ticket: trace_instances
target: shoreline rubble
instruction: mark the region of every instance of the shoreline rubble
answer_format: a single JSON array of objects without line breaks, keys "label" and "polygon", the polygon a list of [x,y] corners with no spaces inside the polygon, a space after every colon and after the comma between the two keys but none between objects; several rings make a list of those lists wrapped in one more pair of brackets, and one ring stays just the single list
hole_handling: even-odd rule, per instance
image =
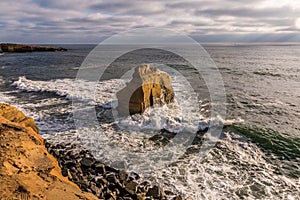
[{"label": "shoreline rubble", "polygon": [[92,193],[100,199],[116,199],[120,200],[124,199],[134,199],[143,200],[158,199],[162,200],[173,199],[179,200],[183,198],[171,191],[164,191],[158,184],[152,184],[149,180],[144,180],[136,173],[117,169],[104,164],[102,162],[95,159],[88,150],[81,149],[81,148],[74,144],[68,143],[63,143],[54,145],[46,141],[45,145],[49,152],[58,160],[59,164],[62,169],[63,175],[73,182],[77,184],[83,191]]}]

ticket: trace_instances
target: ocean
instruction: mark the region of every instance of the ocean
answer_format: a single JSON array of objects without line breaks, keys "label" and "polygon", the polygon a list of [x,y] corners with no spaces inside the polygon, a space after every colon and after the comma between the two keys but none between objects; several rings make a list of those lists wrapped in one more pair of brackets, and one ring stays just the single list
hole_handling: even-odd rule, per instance
[{"label": "ocean", "polygon": [[[146,152],[154,150],[164,145],[148,138],[162,130],[179,134],[182,129],[187,127],[192,130],[199,128],[199,124],[209,124],[210,104],[209,93],[202,79],[198,80],[199,74],[181,58],[168,52],[155,49],[141,49],[118,59],[113,62],[111,69],[99,82],[92,96],[84,91],[94,84],[82,79],[83,88],[76,88],[74,93],[74,85],[78,70],[95,45],[58,45],[69,50],[64,52],[6,53],[0,55],[0,102],[8,103],[17,107],[33,118],[40,129],[40,134],[52,143],[66,142],[81,143],[83,136],[77,130],[73,119],[72,100],[87,102],[96,107],[99,126],[106,139],[100,139],[85,146],[91,149],[96,158],[109,163],[127,159],[125,152],[138,152],[142,155]],[[226,116],[223,120],[225,126],[213,149],[203,158],[198,155],[202,140],[197,137],[179,159],[153,170],[143,171],[142,163],[148,159],[142,156],[141,164],[130,163],[127,169],[137,171],[143,177],[158,183],[164,188],[194,199],[300,199],[300,57],[300,45],[253,45],[225,46],[208,46],[204,47],[217,67],[224,83],[226,98]],[[115,107],[116,100],[115,93],[124,85],[130,74],[125,79],[120,79],[120,74],[125,73],[128,68],[137,63],[160,63],[175,70],[171,75],[176,100],[173,105],[148,109],[144,114],[117,120],[106,113]],[[123,150],[116,157],[103,146],[112,141]],[[93,130],[86,128],[84,137],[89,137]],[[88,70],[94,71],[98,66],[94,63]],[[107,47],[111,52],[114,48],[122,48],[115,45]]]}]

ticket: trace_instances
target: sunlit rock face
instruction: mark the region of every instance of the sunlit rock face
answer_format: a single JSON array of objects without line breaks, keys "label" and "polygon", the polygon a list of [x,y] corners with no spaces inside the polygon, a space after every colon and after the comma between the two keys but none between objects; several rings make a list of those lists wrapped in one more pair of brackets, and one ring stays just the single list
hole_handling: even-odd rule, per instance
[{"label": "sunlit rock face", "polygon": [[78,186],[68,180],[68,178],[63,175],[56,159],[51,155],[49,153],[45,147],[43,138],[38,133],[38,129],[33,119],[27,116],[16,108],[7,104],[0,104],[0,178],[0,199],[20,199],[24,200],[39,199],[58,199],[71,200],[88,199],[95,200],[99,198],[90,193],[86,193],[80,190]]},{"label": "sunlit rock face", "polygon": [[34,131],[38,133],[39,130],[34,121],[31,117],[27,117],[24,113],[20,111],[16,108],[7,104],[0,104],[0,116],[1,116],[12,122],[17,123],[24,126],[29,127]]},{"label": "sunlit rock face", "polygon": [[161,71],[155,67],[148,65],[143,65],[136,68],[131,81],[127,85],[126,87],[121,90],[117,93],[118,103],[118,109],[119,115],[123,116],[129,114],[131,115],[139,113],[143,113],[148,107],[156,105],[162,105],[170,103],[174,101],[174,92],[173,90],[170,76],[166,73]]}]

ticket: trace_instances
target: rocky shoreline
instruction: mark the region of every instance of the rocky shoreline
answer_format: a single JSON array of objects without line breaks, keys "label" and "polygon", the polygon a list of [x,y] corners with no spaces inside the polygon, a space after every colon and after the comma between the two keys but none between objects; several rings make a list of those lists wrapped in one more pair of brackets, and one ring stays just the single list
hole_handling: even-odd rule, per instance
[{"label": "rocky shoreline", "polygon": [[0,192],[1,199],[63,199],[67,200],[76,199],[98,199],[121,200],[134,199],[143,200],[160,199],[160,200],[171,199],[180,200],[184,198],[171,191],[163,190],[158,184],[154,184],[147,180],[143,180],[137,173],[111,167],[94,158],[92,154],[88,151],[75,144],[53,144],[46,141],[38,134],[38,128],[35,124],[33,119],[24,115],[22,112],[11,106],[6,104],[0,104],[0,137],[1,141],[0,152],[0,186],[2,189]]},{"label": "rocky shoreline", "polygon": [[59,47],[45,46],[39,46],[33,45],[21,44],[3,43],[1,43],[0,46],[0,53],[6,52],[10,53],[17,52],[29,52],[46,51],[51,51],[49,52],[58,51],[67,51],[67,49]]},{"label": "rocky shoreline", "polygon": [[68,177],[69,180],[77,184],[83,191],[92,193],[100,199],[108,199],[112,200],[116,199],[120,200],[124,199],[135,199],[142,200],[159,199],[163,200],[168,199],[183,199],[171,191],[165,191],[159,186],[151,183],[150,181],[142,180],[138,174],[134,172],[128,172],[114,168],[104,164],[93,157],[88,150],[84,150],[74,144],[69,143],[67,144],[63,143],[54,145],[46,142],[46,146],[49,152],[57,159],[62,170],[63,176]]}]

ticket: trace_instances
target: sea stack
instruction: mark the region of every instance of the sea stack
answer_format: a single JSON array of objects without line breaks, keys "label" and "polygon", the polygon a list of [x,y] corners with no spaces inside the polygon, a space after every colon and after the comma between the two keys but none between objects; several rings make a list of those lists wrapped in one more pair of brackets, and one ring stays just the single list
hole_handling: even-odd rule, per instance
[{"label": "sea stack", "polygon": [[117,93],[118,103],[118,107],[117,109],[120,116],[132,115],[137,113],[142,114],[148,107],[156,105],[162,105],[170,103],[174,101],[174,92],[173,90],[170,76],[165,72],[161,71],[155,67],[147,64],[135,68],[132,80],[128,83],[126,87],[121,90]]},{"label": "sea stack", "polygon": [[23,44],[17,44],[5,43],[1,43],[0,46],[0,53],[7,52],[11,53],[16,52],[27,52],[44,51],[67,51],[67,49],[59,47],[43,46],[39,46]]}]

